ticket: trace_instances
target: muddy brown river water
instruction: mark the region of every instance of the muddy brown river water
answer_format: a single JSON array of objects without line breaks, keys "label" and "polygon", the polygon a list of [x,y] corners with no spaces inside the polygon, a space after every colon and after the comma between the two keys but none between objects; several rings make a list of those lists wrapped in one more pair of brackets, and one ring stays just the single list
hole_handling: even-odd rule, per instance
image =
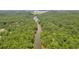
[{"label": "muddy brown river water", "polygon": [[38,21],[39,20],[37,16],[33,16],[35,17],[33,18],[37,25],[37,29],[35,34],[34,43],[34,48],[37,49],[41,49],[42,47],[41,46],[41,42],[40,35],[42,31],[41,28],[41,26]]}]

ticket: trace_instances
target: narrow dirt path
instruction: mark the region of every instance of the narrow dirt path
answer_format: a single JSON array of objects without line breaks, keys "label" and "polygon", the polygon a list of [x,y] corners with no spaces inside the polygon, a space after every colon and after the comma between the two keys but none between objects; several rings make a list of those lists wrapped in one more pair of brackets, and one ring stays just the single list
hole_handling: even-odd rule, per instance
[{"label": "narrow dirt path", "polygon": [[34,21],[35,21],[37,25],[37,29],[35,35],[34,44],[34,48],[37,49],[41,49],[41,45],[40,34],[42,30],[41,31],[41,27],[38,21],[40,20],[36,17],[38,16],[34,16]]}]

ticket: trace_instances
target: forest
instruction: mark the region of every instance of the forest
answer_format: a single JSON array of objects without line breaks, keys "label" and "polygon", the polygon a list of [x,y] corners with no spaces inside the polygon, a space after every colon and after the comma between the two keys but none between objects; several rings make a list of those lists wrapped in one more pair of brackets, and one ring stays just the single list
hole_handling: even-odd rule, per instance
[{"label": "forest", "polygon": [[39,15],[40,22],[42,27],[42,31],[43,30],[41,34],[41,40],[43,48],[47,48],[60,49],[72,49],[79,48],[79,11],[49,11],[49,12]]},{"label": "forest", "polygon": [[35,24],[33,20],[32,21],[32,17],[33,17],[31,13],[26,11],[1,11],[0,16],[0,48],[4,48],[4,49],[8,48],[12,49],[15,48],[19,48],[17,49],[22,48],[33,48],[33,44],[34,40],[33,41],[34,35],[34,33],[36,25]]},{"label": "forest", "polygon": [[25,49],[30,48],[28,49],[33,49],[34,45],[34,39],[36,31],[36,28],[37,26],[34,20],[33,19],[34,16],[37,16],[40,21],[39,22],[40,26],[41,24],[42,31],[40,35],[40,37],[42,49],[73,49],[77,48],[75,49],[79,48],[79,11],[68,11],[64,10],[66,11],[60,10],[62,11],[58,10],[57,11],[55,10],[51,10],[47,12],[41,14],[37,14],[35,15],[31,13],[34,11],[30,11],[22,10],[24,11],[20,10],[22,11],[16,10],[18,11],[0,11],[0,49]]}]

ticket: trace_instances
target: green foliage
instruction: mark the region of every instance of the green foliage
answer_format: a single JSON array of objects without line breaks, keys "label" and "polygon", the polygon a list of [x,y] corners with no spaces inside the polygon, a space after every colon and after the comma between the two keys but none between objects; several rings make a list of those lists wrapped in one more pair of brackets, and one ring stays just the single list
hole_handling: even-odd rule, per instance
[{"label": "green foliage", "polygon": [[43,32],[41,34],[41,41],[44,48],[64,48],[62,49],[67,48],[79,48],[79,13],[72,11],[74,12],[62,12],[58,13],[60,12],[54,12],[50,11],[44,14],[40,15],[39,14],[40,22],[40,23],[42,27]]},{"label": "green foliage", "polygon": [[36,25],[34,22],[33,18],[32,20],[33,16],[28,12],[24,13],[20,13],[12,14],[7,14],[6,16],[5,12],[3,16],[3,14],[0,14],[0,30],[3,29],[6,31],[0,32],[0,48],[11,48],[9,49],[16,48],[33,48],[34,38],[34,33]]},{"label": "green foliage", "polygon": [[[64,12],[60,11],[62,12],[58,11],[60,12],[57,11],[53,12],[55,11],[50,11],[48,12],[37,16],[39,16],[38,18],[40,19],[40,23],[42,27],[41,40],[41,41],[43,48],[52,48],[56,49],[59,48],[57,49],[64,48],[62,49],[67,48],[65,49],[72,48],[79,48],[79,14],[78,10],[76,13],[75,11],[69,12],[71,11]],[[6,48],[4,49],[8,48],[10,49],[15,48],[13,49],[18,48],[16,49],[20,48],[18,49],[23,48],[33,48],[34,42],[34,35],[36,34],[34,34],[36,26],[36,25],[33,19],[32,20],[33,16],[30,12],[19,12],[13,13],[15,12],[9,12],[8,10],[8,13],[0,13],[0,48]]]}]

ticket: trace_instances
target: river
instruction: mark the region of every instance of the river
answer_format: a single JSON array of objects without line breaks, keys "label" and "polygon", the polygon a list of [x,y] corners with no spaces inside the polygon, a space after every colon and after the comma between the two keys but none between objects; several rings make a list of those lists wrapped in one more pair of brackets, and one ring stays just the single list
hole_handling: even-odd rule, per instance
[{"label": "river", "polygon": [[40,35],[42,30],[41,29],[41,25],[39,24],[39,20],[37,16],[33,16],[35,17],[33,18],[35,22],[37,25],[37,29],[35,34],[34,43],[34,48],[37,49],[41,49],[42,47],[41,46],[41,42]]}]

